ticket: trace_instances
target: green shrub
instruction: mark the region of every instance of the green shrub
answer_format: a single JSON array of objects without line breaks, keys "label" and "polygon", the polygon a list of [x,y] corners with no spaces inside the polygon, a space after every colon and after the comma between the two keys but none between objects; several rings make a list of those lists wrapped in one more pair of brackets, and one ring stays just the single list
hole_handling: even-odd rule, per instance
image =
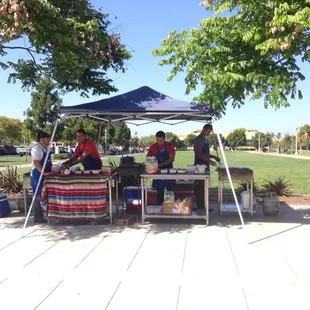
[{"label": "green shrub", "polygon": [[269,193],[273,193],[278,196],[287,196],[291,194],[292,194],[292,185],[290,180],[286,180],[285,177],[278,177],[273,181],[264,181],[263,185],[262,183],[262,188],[264,192]]},{"label": "green shrub", "polygon": [[61,160],[68,159],[69,157],[67,153],[62,153],[58,154],[54,154],[53,157],[54,160]]},{"label": "green shrub", "polygon": [[5,170],[1,171],[0,172],[0,190],[6,193],[18,193],[22,190],[23,186],[23,182],[22,177],[19,173],[17,167],[7,166]]}]

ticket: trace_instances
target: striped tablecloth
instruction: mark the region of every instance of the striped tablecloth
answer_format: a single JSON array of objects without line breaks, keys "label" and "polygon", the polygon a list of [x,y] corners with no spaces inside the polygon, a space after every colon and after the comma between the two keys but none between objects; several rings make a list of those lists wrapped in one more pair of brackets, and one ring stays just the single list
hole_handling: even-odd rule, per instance
[{"label": "striped tablecloth", "polygon": [[106,217],[106,199],[107,177],[102,175],[60,175],[58,176],[50,176],[45,179],[44,186],[42,193],[41,202],[42,206],[46,211],[49,218],[60,219],[72,219],[83,220],[87,219],[94,220],[99,220]]}]

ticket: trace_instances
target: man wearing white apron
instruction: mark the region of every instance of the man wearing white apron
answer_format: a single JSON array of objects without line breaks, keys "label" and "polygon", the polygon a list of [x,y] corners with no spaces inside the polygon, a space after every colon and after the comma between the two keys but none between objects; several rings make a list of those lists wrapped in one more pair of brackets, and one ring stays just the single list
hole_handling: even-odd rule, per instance
[{"label": "man wearing white apron", "polygon": [[[31,185],[34,194],[37,188],[38,188],[33,207],[34,207],[34,222],[40,223],[44,223],[48,222],[43,218],[43,213],[42,208],[40,203],[41,195],[43,184],[43,177],[40,183],[39,182],[40,177],[43,167],[45,159],[47,155],[47,148],[50,142],[50,135],[42,131],[37,134],[37,143],[32,147],[31,152],[32,161],[31,180]],[[51,158],[50,153],[42,176],[47,176],[50,174],[52,165]]]}]

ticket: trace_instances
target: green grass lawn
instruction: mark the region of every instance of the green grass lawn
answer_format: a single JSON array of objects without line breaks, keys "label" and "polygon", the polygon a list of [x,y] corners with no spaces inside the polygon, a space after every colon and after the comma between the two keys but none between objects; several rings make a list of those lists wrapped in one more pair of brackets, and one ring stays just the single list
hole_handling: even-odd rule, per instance
[{"label": "green grass lawn", "polygon": [[[246,167],[252,169],[254,172],[254,178],[255,182],[260,182],[265,180],[272,181],[278,177],[283,176],[291,180],[294,194],[310,194],[310,180],[308,173],[310,170],[310,161],[298,159],[274,156],[268,156],[261,154],[252,154],[247,152],[243,152],[225,152],[228,164],[231,167]],[[178,151],[176,155],[174,167],[183,168],[189,164],[193,164],[193,152],[189,151]],[[211,168],[212,185],[215,186],[217,181],[217,172],[214,171],[215,167]],[[145,160],[145,154],[140,154],[135,156],[137,162]],[[104,164],[106,165],[108,161],[104,160]],[[116,161],[118,164],[119,160],[117,157]],[[216,190],[214,187],[212,191]]]},{"label": "green grass lawn", "polygon": [[[293,192],[297,194],[310,194],[310,180],[308,173],[310,170],[310,161],[299,159],[274,156],[266,156],[262,154],[252,154],[247,152],[238,152],[225,152],[229,167],[248,167],[254,171],[255,182],[260,182],[265,180],[272,181],[279,176],[283,176],[291,180],[293,188]],[[189,151],[181,151],[176,153],[176,157],[174,167],[182,168],[189,164],[193,164],[193,152]],[[216,191],[217,174],[212,166],[211,174],[213,187],[211,191]],[[137,163],[145,160],[145,154],[134,155]],[[17,164],[30,163],[30,159],[28,162],[23,162],[26,158],[14,158],[16,159],[20,159]],[[20,168],[20,172],[23,173],[30,171],[30,168]],[[2,158],[0,160],[0,166],[3,166],[8,165],[8,161],[3,165]],[[103,164],[108,165],[107,158],[103,158]],[[114,157],[115,162],[118,164],[120,159]]]},{"label": "green grass lawn", "polygon": [[27,162],[26,160],[26,156],[22,157],[14,156],[0,156],[0,167],[3,167],[11,165],[32,164],[31,163],[31,158],[29,155],[27,158]]}]

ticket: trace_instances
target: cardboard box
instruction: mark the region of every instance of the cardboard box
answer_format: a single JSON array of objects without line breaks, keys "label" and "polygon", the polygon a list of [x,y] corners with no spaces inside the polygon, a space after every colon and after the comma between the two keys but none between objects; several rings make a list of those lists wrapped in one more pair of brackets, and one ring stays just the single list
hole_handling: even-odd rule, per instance
[{"label": "cardboard box", "polygon": [[147,205],[146,208],[146,213],[149,214],[161,214],[163,213],[163,209],[161,205]]},{"label": "cardboard box", "polygon": [[129,225],[134,223],[135,221],[135,216],[128,214],[124,214],[122,215],[116,216],[113,218],[115,226],[116,225]]},{"label": "cardboard box", "polygon": [[163,214],[168,215],[191,215],[192,208],[191,207],[191,200],[187,202],[179,202],[181,203],[173,202],[164,202],[163,205]]}]

